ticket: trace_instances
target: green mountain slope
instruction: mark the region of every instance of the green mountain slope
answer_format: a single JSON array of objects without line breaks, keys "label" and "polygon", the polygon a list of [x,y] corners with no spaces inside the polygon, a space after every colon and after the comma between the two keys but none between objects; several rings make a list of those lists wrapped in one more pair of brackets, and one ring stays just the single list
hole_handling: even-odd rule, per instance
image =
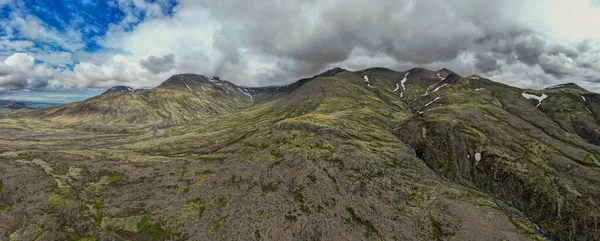
[{"label": "green mountain slope", "polygon": [[88,100],[46,110],[42,115],[64,124],[73,125],[108,126],[129,126],[139,124],[155,124],[159,123],[170,124],[176,124],[231,112],[239,110],[252,104],[253,100],[246,88],[238,87],[228,82],[205,77],[200,75],[183,74],[173,76],[157,87],[146,91],[131,93],[111,93],[98,96]]},{"label": "green mountain slope", "polygon": [[600,198],[600,148],[597,144],[600,98],[597,94],[574,88],[554,88],[543,92],[547,97],[540,103],[529,95],[541,96],[542,91],[519,89],[476,76],[462,77],[445,68],[436,72],[417,68],[402,73],[379,67],[353,72],[337,69],[286,86],[257,88],[243,88],[228,82],[196,75],[175,75],[157,87],[144,92],[107,94],[53,109],[7,114],[0,121],[0,237],[16,239],[71,240],[83,239],[128,240],[513,240],[598,240],[597,221]]}]

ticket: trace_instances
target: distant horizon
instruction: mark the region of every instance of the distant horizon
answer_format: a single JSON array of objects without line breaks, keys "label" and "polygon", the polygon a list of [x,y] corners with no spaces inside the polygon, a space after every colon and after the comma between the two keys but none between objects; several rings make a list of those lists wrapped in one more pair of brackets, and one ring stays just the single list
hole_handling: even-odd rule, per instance
[{"label": "distant horizon", "polygon": [[[496,82],[503,83],[505,82],[483,76],[477,73],[461,74],[452,69],[446,67],[435,70],[422,66],[415,65],[414,67],[402,70],[380,66],[371,66],[366,68],[353,70],[345,67],[337,66],[316,72],[312,75],[301,76],[293,80],[286,83],[281,83],[273,85],[246,85],[238,83],[238,81],[234,79],[229,79],[206,74],[187,72],[176,73],[164,79],[163,82],[172,77],[177,75],[188,74],[198,75],[206,77],[216,77],[223,81],[228,81],[236,85],[253,88],[285,86],[296,82],[302,79],[311,78],[313,77],[334,69],[341,69],[353,72],[357,72],[375,68],[380,68],[387,69],[398,72],[404,72],[419,68],[435,72],[446,70],[456,73],[463,77],[474,76],[474,75],[495,81]],[[67,86],[50,86],[35,88],[30,86],[16,87],[0,87],[0,94],[3,92],[17,92],[35,90],[61,90],[76,89],[81,90],[90,89],[106,91],[107,90],[119,86],[123,86],[138,89],[147,89],[154,88],[160,85],[162,82],[155,85],[137,85],[117,84],[107,87],[89,87]],[[563,82],[551,84],[537,88],[522,86],[517,83],[504,83],[513,86],[524,89],[536,89],[540,90],[549,87],[572,83],[577,84],[576,81],[565,79]],[[595,92],[593,91],[588,89],[588,91]]]},{"label": "distant horizon", "polygon": [[57,106],[87,99],[99,95],[105,91],[104,89],[88,88],[63,88],[59,89],[45,88],[38,88],[26,89],[29,91],[21,91],[26,88],[22,88],[20,92],[15,89],[9,90],[0,90],[0,100],[17,101],[25,102],[28,106],[37,107],[46,107]]},{"label": "distant horizon", "polygon": [[[150,89],[158,86],[160,84],[153,86],[139,86],[116,85],[108,88],[92,87],[44,87],[40,88],[20,87],[0,88],[0,100],[15,101],[20,101],[30,106],[37,107],[47,107],[58,106],[88,99],[101,94],[111,88],[119,86],[125,86],[137,89],[142,89],[146,88]],[[418,66],[402,71],[384,67],[374,66],[368,68],[359,70],[351,70],[341,67],[337,67],[329,69],[323,72],[316,73],[315,76],[333,69],[339,68],[353,72],[366,70],[374,68],[384,68],[399,72],[405,72],[417,68],[426,68]],[[253,88],[270,87],[285,86],[300,80],[300,79],[281,85],[257,86],[244,86]],[[563,83],[546,86],[535,90],[542,90],[551,87],[575,82],[567,81]],[[190,73],[179,73],[172,76],[183,74],[191,74],[209,77],[209,75]],[[444,70],[454,71],[447,68],[443,68],[438,70],[429,70],[434,72]],[[224,81],[229,81],[237,85],[236,80],[220,79]],[[519,86],[513,86],[525,89],[533,89]],[[479,76],[478,74],[464,75],[466,77],[475,75]],[[303,78],[312,78],[307,76]],[[585,89],[592,92],[595,91]]]}]

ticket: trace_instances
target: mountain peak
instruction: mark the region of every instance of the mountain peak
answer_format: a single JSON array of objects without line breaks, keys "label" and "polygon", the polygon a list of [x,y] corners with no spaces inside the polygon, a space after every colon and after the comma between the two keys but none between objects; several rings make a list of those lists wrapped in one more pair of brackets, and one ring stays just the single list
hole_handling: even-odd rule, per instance
[{"label": "mountain peak", "polygon": [[315,76],[316,77],[332,77],[339,73],[346,71],[345,69],[339,67],[335,67],[337,68],[330,69],[322,73]]},{"label": "mountain peak", "polygon": [[186,86],[192,86],[204,84],[218,83],[225,82],[218,77],[207,77],[203,75],[187,73],[183,73],[185,74],[180,74],[174,75],[170,77],[159,85],[158,87],[167,87],[165,88],[179,87],[186,88]]},{"label": "mountain peak", "polygon": [[421,72],[434,73],[436,72],[423,68],[419,67],[415,67],[409,70],[411,71],[409,72],[413,73],[414,71],[414,73]]},{"label": "mountain peak", "polygon": [[128,86],[115,86],[110,88],[100,95],[102,95],[116,93],[134,93],[134,89]]},{"label": "mountain peak", "polygon": [[115,86],[110,88],[100,95],[112,94],[117,93],[126,93],[131,94],[140,92],[148,90],[148,89],[145,88],[135,89],[131,87],[127,86]]},{"label": "mountain peak", "polygon": [[459,82],[461,78],[461,76],[455,73],[450,71],[447,75],[443,81],[445,83],[451,84],[455,84]]},{"label": "mountain peak", "polygon": [[578,90],[587,91],[587,90],[574,83],[570,82],[571,83],[567,83],[551,86],[544,89],[544,90],[548,90],[565,89],[574,89]]},{"label": "mountain peak", "polygon": [[446,68],[444,68],[437,71],[437,73],[438,73],[445,76],[449,76],[451,74],[455,74],[455,72],[453,72],[453,71]]}]

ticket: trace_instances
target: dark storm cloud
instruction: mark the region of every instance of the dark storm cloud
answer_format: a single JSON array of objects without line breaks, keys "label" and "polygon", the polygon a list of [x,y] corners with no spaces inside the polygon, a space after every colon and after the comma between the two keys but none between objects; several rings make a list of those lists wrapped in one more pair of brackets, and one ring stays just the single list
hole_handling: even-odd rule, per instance
[{"label": "dark storm cloud", "polygon": [[547,47],[547,53],[552,55],[556,55],[561,54],[561,53],[570,58],[577,58],[579,55],[579,50],[574,46],[570,46],[563,44],[556,44]]},{"label": "dark storm cloud", "polygon": [[7,76],[0,77],[0,86],[5,87],[17,87],[22,88],[27,86],[27,80],[24,76],[20,75],[5,75]]},{"label": "dark storm cloud", "polygon": [[531,36],[521,37],[517,39],[514,50],[519,60],[526,64],[531,66],[536,64],[539,62],[539,58],[545,50],[545,40],[538,36]]},{"label": "dark storm cloud", "polygon": [[214,72],[215,75],[219,76],[224,65],[229,64],[235,65],[239,63],[240,58],[239,45],[235,35],[230,31],[226,29],[221,29],[214,34],[213,39],[213,47],[221,52],[222,56],[218,61],[216,69]]},{"label": "dark storm cloud", "polygon": [[35,79],[29,83],[30,87],[35,88],[43,88],[48,86],[49,85],[49,81],[46,79]]},{"label": "dark storm cloud", "polygon": [[576,69],[570,66],[572,61],[573,60],[563,54],[559,54],[557,55],[544,55],[541,59],[540,63],[540,67],[547,73],[559,78],[576,74]]},{"label": "dark storm cloud", "polygon": [[490,72],[495,71],[500,69],[500,65],[498,64],[498,60],[495,58],[490,54],[477,53],[475,56],[476,61],[475,63],[475,67],[480,70],[484,72]]},{"label": "dark storm cloud", "polygon": [[[381,66],[398,70],[404,70],[417,66],[435,69],[450,68],[465,76],[476,73],[486,77],[501,77],[519,79],[533,83],[528,85],[533,86],[575,78],[581,80],[585,77],[600,75],[600,46],[596,40],[557,42],[552,27],[545,29],[542,23],[535,23],[535,16],[536,5],[519,0],[376,0],[372,1],[356,0],[300,0],[278,1],[250,0],[225,0],[213,1],[181,0],[171,14],[154,18],[150,21],[143,20],[129,32],[116,28],[108,32],[99,43],[107,49],[120,49],[119,53],[129,53],[115,59],[111,51],[89,54],[73,53],[72,57],[84,63],[75,65],[72,71],[62,71],[60,82],[78,86],[146,83],[156,84],[175,73],[189,72],[219,76],[243,85],[270,85],[287,83],[337,66],[353,69]],[[154,40],[142,45],[139,40],[160,39],[161,48],[153,48]],[[160,54],[149,52],[154,49],[162,49]]]},{"label": "dark storm cloud", "polygon": [[[364,50],[374,55],[384,53],[398,61],[411,62],[419,64],[454,60],[462,52],[472,47],[475,39],[482,36],[484,32],[476,25],[462,18],[461,7],[457,6],[453,9],[448,9],[442,1],[410,1],[406,0],[365,2],[356,0],[321,2],[305,0],[282,2],[246,1],[224,0],[205,3],[213,17],[222,20],[225,26],[231,26],[227,32],[218,31],[213,39],[223,41],[215,45],[224,55],[237,57],[239,47],[255,53],[270,56],[280,69],[272,73],[265,74],[270,78],[287,79],[313,75],[327,67],[348,60],[355,51]],[[490,5],[498,5],[491,1]]]},{"label": "dark storm cloud", "polygon": [[[262,73],[261,78],[270,81],[308,76],[345,61],[351,61],[352,55],[358,51],[374,56],[383,54],[390,57],[394,62],[385,65],[393,66],[419,65],[426,66],[452,65],[463,53],[472,54],[472,58],[471,67],[484,73],[501,72],[504,66],[522,63],[532,68],[540,67],[547,74],[560,78],[565,78],[578,74],[578,69],[598,65],[580,59],[580,52],[589,51],[591,43],[583,42],[577,45],[556,43],[550,43],[544,35],[517,21],[517,14],[507,10],[506,6],[519,3],[515,1],[502,2],[489,0],[481,1],[436,0],[418,1],[403,0],[366,2],[356,0],[320,2],[311,0],[280,2],[222,0],[203,3],[213,17],[222,20],[224,26],[229,26],[226,31],[216,31],[214,46],[226,56],[218,65],[219,72],[225,64],[235,65],[241,59],[239,49],[245,49],[252,53],[258,53],[272,57],[278,69]],[[548,79],[539,74],[535,79]],[[577,64],[564,65],[570,61]]]},{"label": "dark storm cloud", "polygon": [[175,66],[175,56],[172,54],[168,54],[161,57],[157,57],[153,55],[148,57],[146,60],[140,60],[140,64],[142,67],[155,74],[166,72],[174,68]]},{"label": "dark storm cloud", "polygon": [[591,82],[596,84],[599,83],[600,83],[600,78],[590,78],[586,79],[587,82]]}]

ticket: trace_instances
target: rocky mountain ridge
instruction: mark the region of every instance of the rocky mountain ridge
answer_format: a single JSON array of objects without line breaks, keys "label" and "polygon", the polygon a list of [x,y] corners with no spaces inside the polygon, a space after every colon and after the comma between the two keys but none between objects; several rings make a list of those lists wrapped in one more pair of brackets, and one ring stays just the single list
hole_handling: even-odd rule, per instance
[{"label": "rocky mountain ridge", "polygon": [[48,239],[102,238],[110,240],[185,239],[214,240],[248,239],[263,240],[469,240],[599,240],[598,221],[600,212],[600,95],[576,88],[555,88],[544,90],[519,89],[474,75],[462,77],[447,69],[434,71],[418,68],[400,72],[382,68],[373,68],[352,72],[340,68],[281,87],[245,88],[219,79],[187,74],[173,76],[157,87],[138,93],[108,94],[59,107],[16,114],[0,119],[3,130],[0,141],[15,144],[0,146],[1,215],[0,235],[13,238],[42,237]]}]

